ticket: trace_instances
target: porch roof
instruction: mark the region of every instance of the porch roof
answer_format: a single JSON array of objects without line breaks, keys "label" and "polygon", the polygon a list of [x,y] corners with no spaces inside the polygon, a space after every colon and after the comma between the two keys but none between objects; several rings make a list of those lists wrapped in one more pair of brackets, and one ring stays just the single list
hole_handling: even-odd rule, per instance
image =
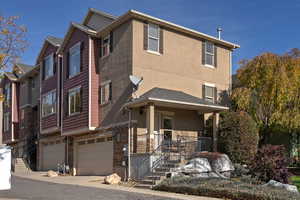
[{"label": "porch roof", "polygon": [[143,106],[151,102],[158,106],[167,107],[180,108],[182,109],[197,110],[201,112],[217,112],[230,109],[228,107],[210,102],[209,102],[205,100],[180,91],[165,89],[156,87],[150,90],[142,95],[138,98],[133,99],[132,101],[127,103],[126,106],[131,108]]}]

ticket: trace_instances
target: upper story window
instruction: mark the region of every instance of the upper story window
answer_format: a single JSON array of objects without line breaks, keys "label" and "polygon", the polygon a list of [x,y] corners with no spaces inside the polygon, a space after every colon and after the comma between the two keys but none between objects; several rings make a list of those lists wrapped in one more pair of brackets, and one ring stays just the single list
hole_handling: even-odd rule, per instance
[{"label": "upper story window", "polygon": [[51,55],[47,56],[44,60],[44,79],[47,79],[53,76],[54,74],[54,61],[53,57],[54,57],[52,53]]},{"label": "upper story window", "polygon": [[205,83],[204,88],[204,94],[205,100],[210,102],[214,103],[215,99],[215,87],[212,85],[206,85]]},{"label": "upper story window", "polygon": [[4,119],[3,124],[4,122],[3,126],[4,132],[8,131],[9,130],[10,120],[10,113],[4,113],[4,114],[3,118],[4,117],[3,121]]},{"label": "upper story window", "polygon": [[80,73],[81,66],[81,43],[76,43],[71,49],[70,47],[69,54],[69,59],[68,64],[69,62],[68,68],[68,72],[69,78],[70,78]]},{"label": "upper story window", "polygon": [[50,115],[54,113],[56,113],[56,90],[55,90],[53,91],[52,91],[44,95],[43,94],[42,101],[42,116],[44,117]]},{"label": "upper story window", "polygon": [[68,110],[69,115],[73,115],[81,112],[82,106],[82,92],[81,87],[77,87],[70,90],[69,89],[68,96],[68,100],[69,106]]},{"label": "upper story window", "polygon": [[108,82],[101,84],[100,89],[100,102],[101,106],[103,104],[105,104],[112,100],[112,84],[110,80],[109,82]]},{"label": "upper story window", "polygon": [[11,98],[11,85],[10,84],[6,84],[4,89],[5,99],[5,103],[8,104]]},{"label": "upper story window", "polygon": [[31,80],[31,88],[34,89],[37,87],[37,77],[33,77]]},{"label": "upper story window", "polygon": [[215,47],[213,43],[206,41],[205,44],[205,65],[211,66],[215,66],[215,57],[214,59],[215,55]]},{"label": "upper story window", "polygon": [[148,24],[148,50],[151,51],[155,52],[159,52],[159,42],[160,44],[159,39],[160,39],[159,32],[160,32],[159,30],[159,26],[155,24]]},{"label": "upper story window", "polygon": [[108,56],[110,52],[110,35],[107,35],[107,36],[103,38],[102,43],[102,48],[101,46],[102,53],[102,57]]}]

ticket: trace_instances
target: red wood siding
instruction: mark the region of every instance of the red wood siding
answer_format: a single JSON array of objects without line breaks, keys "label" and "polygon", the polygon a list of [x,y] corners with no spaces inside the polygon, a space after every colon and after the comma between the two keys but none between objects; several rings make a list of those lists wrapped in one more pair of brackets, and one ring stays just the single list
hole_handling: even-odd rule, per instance
[{"label": "red wood siding", "polygon": [[[55,55],[55,60],[54,60],[56,68],[54,76],[51,77],[45,80],[41,80],[41,103],[42,101],[42,96],[48,92],[53,90],[56,89],[56,95],[57,105],[56,114],[44,117],[41,116],[41,129],[43,130],[55,127],[57,127],[58,121],[58,116],[60,109],[60,104],[58,104],[58,99],[60,98],[59,93],[60,88],[59,85],[58,80],[59,72],[60,68],[58,60],[57,55]],[[55,54],[58,48],[54,46],[47,42],[46,43],[47,46],[43,54],[40,61],[38,62],[43,63],[43,59],[53,53]],[[42,73],[43,75],[43,66],[41,69],[41,77],[43,78]]]},{"label": "red wood siding", "polygon": [[[81,31],[76,29],[72,34],[71,38],[70,38],[65,47],[63,54],[63,96],[64,94],[63,103],[63,132],[70,131],[82,128],[88,127],[89,117],[88,109],[89,107],[89,100],[88,96],[89,90],[89,80],[88,82],[89,74],[89,69],[88,71],[89,63],[89,39],[87,34]],[[67,55],[70,48],[78,42],[82,42],[81,45],[83,45],[81,53],[82,53],[81,58],[81,67],[82,71],[77,75],[69,79],[66,74],[67,68]],[[70,116],[67,115],[67,109],[66,99],[68,95],[68,91],[73,88],[81,85],[82,91],[82,112],[76,115]]]}]

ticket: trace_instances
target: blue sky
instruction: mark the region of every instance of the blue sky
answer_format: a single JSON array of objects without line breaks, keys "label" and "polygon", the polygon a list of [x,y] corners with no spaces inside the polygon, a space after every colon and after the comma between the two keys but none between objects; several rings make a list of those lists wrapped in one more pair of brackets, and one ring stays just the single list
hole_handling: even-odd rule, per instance
[{"label": "blue sky", "polygon": [[22,56],[22,62],[33,65],[47,34],[59,37],[63,37],[67,31],[70,21],[81,22],[87,12],[88,8],[92,7],[118,16],[130,9],[134,9],[149,14],[211,35],[216,36],[216,29],[219,25],[223,28],[222,39],[239,44],[241,48],[235,51],[233,55],[233,68],[234,72],[238,67],[238,62],[243,59],[248,59],[267,51],[277,53],[283,53],[292,48],[299,47],[300,43],[300,1],[296,0],[284,1],[258,0],[247,1],[239,0],[134,0],[9,0],[1,3],[0,14],[5,16],[16,15],[21,17],[18,23],[26,25],[28,29],[27,38],[30,44],[29,48]]}]

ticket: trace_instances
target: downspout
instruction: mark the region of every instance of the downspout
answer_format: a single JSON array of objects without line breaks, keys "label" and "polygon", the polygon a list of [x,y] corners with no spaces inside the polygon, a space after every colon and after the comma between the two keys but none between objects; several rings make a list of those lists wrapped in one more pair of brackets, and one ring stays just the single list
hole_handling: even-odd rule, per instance
[{"label": "downspout", "polygon": [[128,182],[131,178],[131,159],[130,155],[131,149],[131,123],[132,113],[131,109],[128,109],[127,107],[127,109],[129,113],[129,117],[128,132],[128,171],[127,180]]}]

